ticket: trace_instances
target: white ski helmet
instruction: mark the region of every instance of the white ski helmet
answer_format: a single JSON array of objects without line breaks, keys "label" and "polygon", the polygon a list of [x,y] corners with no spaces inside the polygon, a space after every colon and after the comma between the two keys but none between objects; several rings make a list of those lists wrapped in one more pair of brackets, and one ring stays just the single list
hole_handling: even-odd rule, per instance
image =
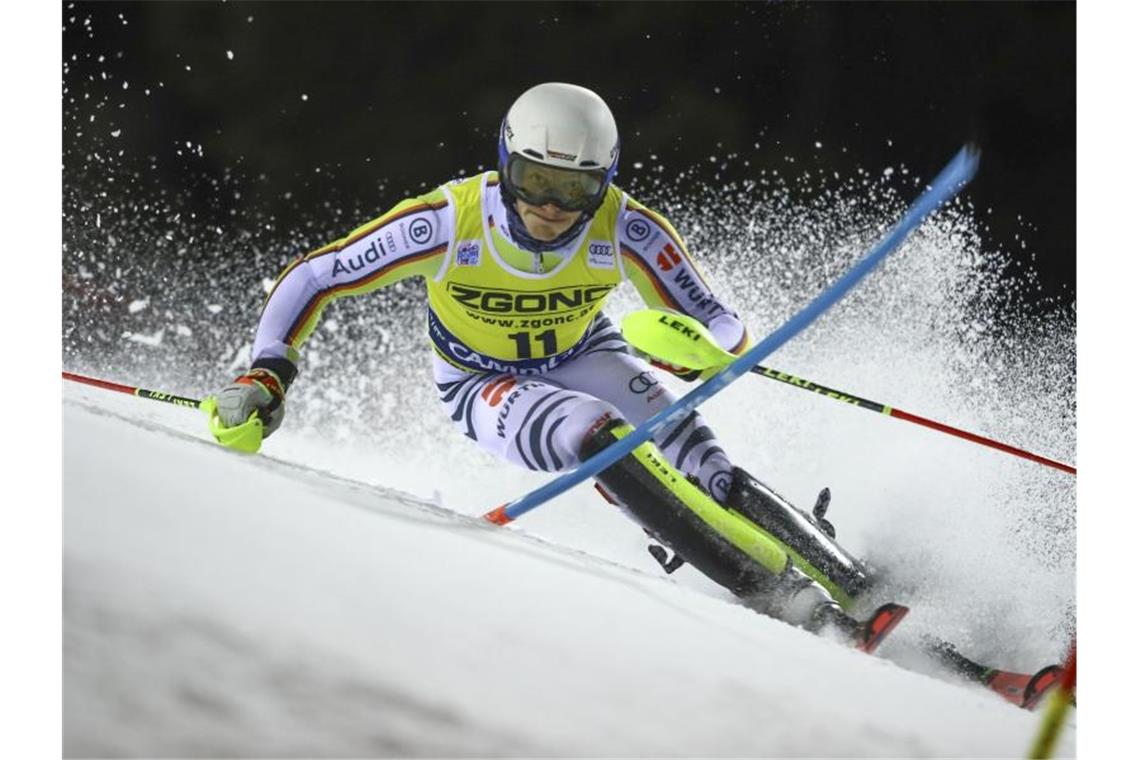
[{"label": "white ski helmet", "polygon": [[499,145],[499,179],[507,194],[533,205],[553,203],[566,210],[585,212],[584,216],[591,216],[600,204],[616,172],[619,152],[619,140],[616,123],[610,110],[600,96],[585,87],[563,83],[543,83],[530,88],[513,103],[501,125]]}]

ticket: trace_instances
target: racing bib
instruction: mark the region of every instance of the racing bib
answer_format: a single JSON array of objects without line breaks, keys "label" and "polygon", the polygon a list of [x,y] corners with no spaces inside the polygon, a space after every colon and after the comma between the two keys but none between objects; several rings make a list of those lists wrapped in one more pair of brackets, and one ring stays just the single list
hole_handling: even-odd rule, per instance
[{"label": "racing bib", "polygon": [[489,226],[485,193],[497,183],[496,173],[490,172],[445,187],[455,209],[455,229],[446,267],[428,283],[430,333],[437,350],[448,360],[469,369],[505,371],[550,368],[573,353],[611,292],[623,280],[617,264],[615,230],[622,192],[611,186],[602,204],[581,235],[576,248],[548,273],[524,272],[505,263],[502,248],[512,245]]}]

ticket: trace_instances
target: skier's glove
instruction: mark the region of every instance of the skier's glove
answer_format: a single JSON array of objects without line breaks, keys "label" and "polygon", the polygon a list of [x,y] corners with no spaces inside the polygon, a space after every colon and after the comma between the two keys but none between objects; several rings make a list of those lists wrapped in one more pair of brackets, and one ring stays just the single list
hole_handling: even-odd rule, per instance
[{"label": "skier's glove", "polygon": [[266,368],[255,368],[237,378],[231,384],[218,393],[216,399],[216,411],[218,419],[224,427],[232,427],[244,424],[255,411],[263,426],[262,437],[268,436],[280,426],[285,412],[284,400],[285,394],[284,386],[276,373]]}]

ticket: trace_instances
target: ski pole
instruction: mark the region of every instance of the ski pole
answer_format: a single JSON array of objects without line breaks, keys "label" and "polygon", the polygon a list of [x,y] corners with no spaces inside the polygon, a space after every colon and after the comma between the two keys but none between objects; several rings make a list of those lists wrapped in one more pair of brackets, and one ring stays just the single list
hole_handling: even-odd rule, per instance
[{"label": "ski pole", "polygon": [[1029,756],[1032,760],[1045,760],[1052,756],[1065,717],[1072,703],[1076,685],[1076,642],[1074,638],[1061,678],[1059,686],[1051,697],[1038,734],[1031,748]]},{"label": "ski pole", "polygon": [[92,386],[133,395],[142,398],[195,408],[202,408],[203,400],[183,397],[159,391],[149,390],[137,387],[121,384],[64,371],[62,373],[63,379]]},{"label": "ski pole", "polygon": [[138,397],[201,410],[207,414],[210,429],[216,440],[225,447],[248,453],[253,453],[259,450],[263,435],[263,423],[255,410],[243,423],[227,427],[222,424],[217,415],[216,400],[212,395],[200,400],[118,383],[64,371],[62,375],[63,379],[75,382],[131,395]]},{"label": "ski pole", "polygon": [[681,398],[640,425],[627,435],[594,455],[577,467],[514,501],[495,508],[483,516],[487,521],[502,525],[539,506],[608,467],[654,436],[661,429],[692,411],[805,329],[852,289],[890,254],[898,248],[906,238],[927,216],[953,197],[975,174],[979,159],[976,149],[968,146],[961,149],[885,236],[838,280],[758,344]]},{"label": "ski pole", "polygon": [[[623,320],[622,331],[631,344],[649,355],[675,365],[698,370],[727,365],[736,359],[735,355],[721,348],[705,327],[694,318],[661,310],[645,309],[630,314]],[[821,385],[772,368],[756,365],[749,372],[846,403],[935,430],[1075,475],[1075,467],[984,436],[973,433],[893,407]]]}]

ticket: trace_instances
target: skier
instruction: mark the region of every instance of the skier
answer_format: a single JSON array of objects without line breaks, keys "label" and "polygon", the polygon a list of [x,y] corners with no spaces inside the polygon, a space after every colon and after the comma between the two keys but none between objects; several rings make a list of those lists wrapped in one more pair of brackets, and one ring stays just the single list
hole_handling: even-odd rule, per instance
[{"label": "skier", "polygon": [[[681,236],[663,216],[641,204],[613,184],[619,157],[619,134],[611,111],[596,93],[572,84],[544,83],[527,90],[511,106],[500,126],[497,170],[453,181],[406,201],[341,239],[295,260],[283,271],[266,299],[253,346],[250,369],[217,394],[217,426],[231,429],[257,414],[269,436],[283,422],[285,393],[298,374],[299,350],[332,299],[360,295],[416,275],[426,280],[434,378],[442,405],[460,431],[484,449],[516,465],[549,472],[567,471],[676,400],[645,361],[635,355],[601,308],[614,288],[629,279],[647,304],[690,315],[705,325],[723,348],[739,355],[749,346],[748,332],[736,313],[712,292],[693,262]],[[788,547],[773,539],[760,562],[723,525],[740,514],[756,525],[778,523],[800,536],[809,532],[819,539],[830,527],[821,517],[810,519],[733,464],[700,414],[692,412],[598,476],[599,490],[675,554],[671,563],[658,545],[650,548],[668,572],[685,560],[757,611],[813,631],[838,630],[868,652],[906,610],[893,604],[893,619],[860,623],[844,613],[831,592],[795,565]],[[864,581],[850,559],[825,549],[819,561],[847,572],[853,594]],[[689,381],[699,373],[665,366]]]}]

